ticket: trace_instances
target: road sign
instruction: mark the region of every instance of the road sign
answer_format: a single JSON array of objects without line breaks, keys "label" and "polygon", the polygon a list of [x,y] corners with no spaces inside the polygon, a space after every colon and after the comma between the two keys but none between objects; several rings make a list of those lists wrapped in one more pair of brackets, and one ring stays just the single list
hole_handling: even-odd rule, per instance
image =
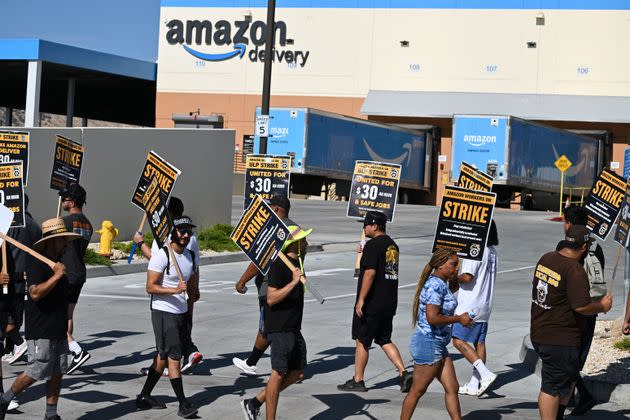
[{"label": "road sign", "polygon": [[269,127],[269,115],[258,115],[257,117],[256,115],[255,127],[255,131],[258,136],[263,137],[268,137]]},{"label": "road sign", "polygon": [[564,155],[562,155],[555,161],[555,165],[560,171],[564,173],[567,169],[571,167],[572,165],[571,161]]}]

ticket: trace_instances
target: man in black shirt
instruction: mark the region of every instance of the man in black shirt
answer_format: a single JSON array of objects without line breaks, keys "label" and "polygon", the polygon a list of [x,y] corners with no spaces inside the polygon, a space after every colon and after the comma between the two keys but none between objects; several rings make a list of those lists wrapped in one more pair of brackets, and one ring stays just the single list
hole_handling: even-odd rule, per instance
[{"label": "man in black shirt", "polygon": [[73,183],[59,192],[62,202],[62,208],[69,214],[63,217],[67,230],[80,235],[81,239],[73,242],[66,250],[62,259],[67,269],[68,287],[68,317],[67,336],[69,348],[73,356],[68,372],[69,375],[86,362],[92,356],[82,348],[73,336],[73,315],[82,288],[86,280],[86,270],[84,257],[93,232],[93,227],[81,210],[86,201],[86,191],[77,183]]},{"label": "man in black shirt", "polygon": [[413,375],[406,370],[398,349],[391,340],[393,321],[397,307],[399,250],[397,245],[386,233],[386,225],[387,219],[383,213],[376,211],[368,211],[363,221],[365,236],[372,239],[364,245],[360,265],[360,270],[352,324],[352,338],[356,341],[355,358],[355,372],[353,378],[336,387],[342,391],[367,392],[364,381],[364,374],[369,356],[369,348],[373,341],[380,346],[395,366],[399,372],[401,392],[408,392],[411,386]]},{"label": "man in black shirt", "polygon": [[[267,275],[268,281],[267,297],[264,308],[264,324],[265,334],[271,348],[271,362],[272,372],[265,388],[254,398],[242,400],[241,404],[246,420],[257,420],[261,404],[266,403],[266,420],[272,420],[276,418],[276,412],[280,391],[303,378],[303,371],[306,365],[306,344],[301,332],[301,328],[304,304],[304,288],[300,281],[303,272],[297,267],[293,272],[278,258],[271,267]],[[304,255],[306,251],[306,241],[301,240],[292,243],[286,248],[285,253],[294,266],[299,267],[298,255]]]},{"label": "man in black shirt", "polygon": [[[28,299],[25,309],[26,319],[26,336],[29,353],[28,363],[25,372],[19,375],[11,386],[0,398],[0,420],[4,420],[8,405],[14,396],[19,394],[38,380],[46,380],[46,405],[45,420],[61,420],[57,413],[57,407],[61,386],[61,379],[67,368],[68,345],[67,340],[68,303],[67,280],[64,263],[57,262],[52,269],[47,265],[31,257],[27,265]],[[43,237],[34,244],[34,249],[50,259],[59,260],[71,240],[75,240],[81,236],[68,231],[62,219],[49,219],[42,224]]]}]

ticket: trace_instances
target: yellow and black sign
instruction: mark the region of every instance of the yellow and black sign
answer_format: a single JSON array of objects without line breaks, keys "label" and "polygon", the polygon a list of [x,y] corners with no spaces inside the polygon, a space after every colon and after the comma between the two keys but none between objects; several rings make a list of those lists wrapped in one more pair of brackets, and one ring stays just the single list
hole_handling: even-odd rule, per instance
[{"label": "yellow and black sign", "polygon": [[618,225],[614,235],[614,241],[624,247],[628,248],[629,244],[628,242],[630,227],[630,182],[626,182],[626,189],[621,209],[619,215]]},{"label": "yellow and black sign", "polygon": [[626,181],[619,175],[606,169],[603,169],[593,186],[590,193],[585,202],[585,207],[588,212],[587,228],[596,236],[603,240],[606,239],[619,213],[624,197],[626,189]]},{"label": "yellow and black sign", "polygon": [[153,179],[156,178],[158,183],[159,189],[163,192],[166,199],[167,200],[181,171],[158,155],[158,154],[151,150],[148,155],[137,185],[132,198],[131,202],[143,210],[143,197]]},{"label": "yellow and black sign", "polygon": [[11,227],[24,227],[24,204],[23,171],[23,167],[22,162],[16,161],[17,162],[0,163],[0,203],[14,212],[14,216]]},{"label": "yellow and black sign", "polygon": [[158,248],[162,248],[166,242],[172,229],[172,224],[167,209],[166,196],[163,191],[159,188],[159,182],[157,177],[153,177],[150,184],[149,184],[143,197],[143,208],[147,215],[147,219],[154,237],[158,244]]},{"label": "yellow and black sign", "polygon": [[559,170],[563,173],[572,166],[572,162],[565,156],[567,155],[561,155],[554,163],[554,164],[557,168]]},{"label": "yellow and black sign", "polygon": [[282,221],[273,211],[260,195],[256,195],[250,203],[248,207],[244,212],[232,233],[231,238],[256,266],[262,274],[266,275],[271,265],[273,264],[289,235],[289,231]]},{"label": "yellow and black sign", "polygon": [[470,190],[483,191],[489,192],[492,190],[493,178],[485,173],[477,169],[465,162],[461,162],[459,178],[457,184],[458,187]]},{"label": "yellow and black sign", "polygon": [[80,177],[84,154],[84,148],[81,144],[57,134],[56,140],[52,173],[51,172],[50,188],[56,190],[60,191],[68,185],[72,183],[80,183]]},{"label": "yellow and black sign", "polygon": [[289,197],[291,157],[287,156],[255,155],[247,155],[246,161],[244,205],[246,209],[258,193],[264,200],[269,200],[273,195],[280,194]]},{"label": "yellow and black sign", "polygon": [[351,185],[347,211],[347,217],[360,218],[364,217],[366,212],[373,210],[382,212],[387,218],[388,222],[392,221],[394,217],[397,195],[401,172],[401,165],[395,164],[370,161],[356,161]]},{"label": "yellow and black sign", "polygon": [[461,257],[474,260],[481,260],[485,249],[490,225],[496,200],[496,193],[466,190],[458,187],[447,186],[442,200],[432,251],[442,248],[454,250]]},{"label": "yellow and black sign", "polygon": [[16,132],[0,131],[0,163],[16,162],[22,162],[23,166],[22,176],[23,178],[23,185],[26,186],[28,181],[29,143],[30,134],[27,132]]}]

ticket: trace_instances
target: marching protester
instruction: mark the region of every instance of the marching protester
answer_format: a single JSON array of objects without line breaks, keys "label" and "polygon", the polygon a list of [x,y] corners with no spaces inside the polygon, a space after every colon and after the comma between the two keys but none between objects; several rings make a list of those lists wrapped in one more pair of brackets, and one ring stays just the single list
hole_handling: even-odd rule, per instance
[{"label": "marching protester", "polygon": [[83,213],[82,209],[86,201],[86,190],[76,182],[59,191],[63,208],[68,214],[62,217],[68,231],[78,234],[81,238],[68,246],[62,260],[67,270],[68,286],[68,321],[67,336],[69,348],[73,357],[67,373],[72,373],[86,362],[91,356],[89,352],[83,349],[73,336],[74,332],[74,312],[82,289],[87,277],[84,259],[93,231],[91,223]]},{"label": "marching protester", "polygon": [[[4,290],[0,294],[0,347],[3,351],[4,341],[8,336],[9,331],[14,335],[15,331],[18,332],[17,336],[21,339],[19,335],[19,330],[15,329],[14,325],[9,326],[14,316],[15,291],[17,286],[18,278],[15,268],[14,260],[12,255],[9,251],[8,244],[5,243],[6,249],[6,260],[0,261],[0,266],[3,270],[0,273],[0,286]],[[19,408],[19,403],[15,397],[8,403],[7,411],[11,411]],[[4,392],[3,383],[3,376],[2,367],[0,363],[0,392]],[[19,349],[20,345],[15,346]]]},{"label": "marching protester", "polygon": [[[46,379],[46,403],[45,420],[61,420],[57,413],[57,405],[60,393],[62,376],[68,369],[68,346],[67,335],[69,308],[68,279],[65,273],[65,265],[58,261],[52,269],[44,263],[29,256],[27,271],[28,300],[25,307],[25,329],[28,348],[28,362],[25,371],[16,378],[12,385],[0,398],[0,420],[4,419],[12,399],[37,381]],[[78,241],[81,236],[68,230],[63,220],[56,218],[42,222],[42,237],[32,248],[54,261],[62,258],[71,242]]]},{"label": "marching protester", "polygon": [[[154,399],[151,394],[166,367],[168,367],[168,377],[179,403],[178,416],[186,418],[194,416],[198,411],[185,397],[181,375],[180,364],[183,353],[183,348],[188,336],[186,313],[188,309],[187,299],[199,298],[198,276],[194,254],[187,249],[194,226],[189,218],[184,216],[173,220],[173,230],[170,236],[170,242],[161,249],[153,253],[148,265],[146,289],[151,296],[151,319],[155,337],[157,354],[149,371],[144,385],[136,400],[136,407],[141,410],[152,409],[165,409],[166,405]],[[180,280],[175,265],[179,266],[182,276]]]},{"label": "marching protester", "polygon": [[[579,373],[583,368],[588,356],[593,338],[597,319],[597,314],[584,317],[585,324],[581,330],[580,361],[576,383],[576,388],[579,395],[579,402],[571,413],[576,416],[583,415],[595,406],[596,402]],[[589,284],[589,292],[592,299],[597,301],[601,299],[607,292],[604,276],[605,259],[602,247],[592,238],[592,243],[580,262],[583,266],[588,276]],[[564,230],[565,234],[570,227],[575,225],[586,226],[588,218],[588,211],[583,207],[574,204],[564,209]],[[562,249],[564,241],[560,241],[556,250]]]},{"label": "marching protester", "polygon": [[447,346],[451,339],[451,324],[458,323],[465,327],[471,326],[474,322],[467,312],[458,315],[454,315],[457,302],[453,294],[457,289],[457,272],[459,260],[456,252],[438,248],[424,268],[420,276],[413,300],[412,318],[415,328],[410,344],[410,351],[414,361],[413,382],[411,389],[403,402],[400,419],[411,419],[418,402],[434,379],[438,379],[444,388],[446,409],[451,419],[461,419],[461,410],[458,395],[458,383],[452,359],[448,354]]},{"label": "marching protester", "polygon": [[466,313],[470,314],[474,320],[474,324],[467,327],[458,322],[452,325],[453,344],[474,368],[470,380],[459,388],[459,394],[479,396],[483,394],[497,377],[485,366],[487,353],[486,340],[489,320],[492,308],[493,295],[497,271],[498,259],[495,247],[499,243],[496,225],[493,219],[490,226],[486,247],[481,261],[460,258],[459,291],[457,297],[456,317]]},{"label": "marching protester", "polygon": [[363,246],[357,290],[352,322],[352,338],[355,342],[355,361],[354,376],[343,384],[337,386],[338,390],[344,391],[363,392],[367,391],[364,380],[364,375],[369,356],[369,349],[373,341],[379,345],[399,372],[401,392],[409,391],[413,375],[406,370],[398,349],[391,339],[393,327],[393,319],[397,309],[399,249],[397,245],[386,233],[386,227],[387,219],[383,213],[376,211],[368,211],[362,221],[365,236],[371,239]]},{"label": "marching protester", "polygon": [[269,269],[267,276],[267,296],[264,308],[264,332],[271,349],[271,374],[265,387],[260,393],[253,398],[242,400],[241,405],[246,420],[255,420],[259,417],[261,405],[265,403],[267,420],[275,419],[280,392],[303,378],[303,374],[307,361],[307,353],[306,344],[301,332],[304,306],[304,288],[300,281],[301,275],[299,256],[306,254],[307,244],[305,240],[299,240],[285,244],[284,253],[296,268],[292,272],[279,257]]},{"label": "marching protester", "polygon": [[592,300],[589,291],[589,280],[581,262],[591,246],[591,239],[588,229],[581,225],[572,225],[567,230],[559,250],[545,254],[538,261],[532,283],[532,293],[530,335],[533,346],[542,362],[541,385],[538,401],[540,415],[543,420],[562,418],[578,377],[581,364],[580,355],[582,337],[585,326],[585,317],[608,311],[612,306],[612,296],[608,293],[599,301]]},{"label": "marching protester", "polygon": [[[183,353],[184,362],[180,372],[183,374],[188,373],[203,360],[203,356],[198,349],[192,340],[193,314],[194,304],[197,299],[188,299],[188,310],[186,314],[186,322],[188,333],[184,344]],[[136,232],[134,236],[134,241],[137,245],[145,257],[150,260],[153,253],[159,251],[157,244],[154,240],[150,248],[144,241],[144,235],[140,232]],[[167,210],[171,219],[181,218],[184,211],[184,204],[178,197],[170,197],[167,206]],[[197,238],[194,231],[186,248],[191,251],[195,259],[195,265],[198,275],[199,265],[199,248]],[[144,375],[148,374],[150,368],[146,367],[140,370]],[[168,367],[164,371],[168,374]]]},{"label": "marching protester", "polygon": [[[246,284],[254,277],[258,293],[259,311],[259,325],[253,348],[248,358],[244,360],[236,357],[232,359],[233,364],[243,372],[248,375],[255,375],[257,370],[257,364],[269,345],[264,333],[264,307],[267,297],[267,281],[266,277],[262,275],[254,264],[250,263],[241,277],[235,286],[237,292],[242,294],[246,293]],[[299,226],[289,218],[290,208],[290,201],[285,195],[277,194],[270,199],[269,204],[271,208],[278,217],[282,219],[283,223],[290,228],[299,228]]]}]

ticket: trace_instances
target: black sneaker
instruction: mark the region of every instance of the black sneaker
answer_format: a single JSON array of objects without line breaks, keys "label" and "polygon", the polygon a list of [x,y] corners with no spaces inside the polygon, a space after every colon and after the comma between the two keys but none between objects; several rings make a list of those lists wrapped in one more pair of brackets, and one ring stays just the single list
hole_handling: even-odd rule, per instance
[{"label": "black sneaker", "polygon": [[91,357],[90,353],[85,350],[83,350],[78,354],[73,354],[73,357],[69,368],[67,372],[67,374],[71,374],[81,366]]},{"label": "black sneaker", "polygon": [[408,393],[410,390],[412,386],[413,380],[413,373],[407,372],[409,371],[404,371],[402,375],[400,377],[400,384],[401,392],[404,393]]},{"label": "black sneaker", "polygon": [[570,414],[572,416],[583,416],[589,411],[596,405],[596,401],[594,399],[590,398],[590,399],[583,401],[580,400],[580,402],[574,409]]},{"label": "black sneaker", "polygon": [[197,414],[198,410],[197,408],[193,406],[190,402],[186,401],[185,401],[179,404],[178,414],[179,417],[188,418],[189,418]]},{"label": "black sneaker", "polygon": [[257,420],[259,417],[260,413],[260,409],[259,407],[255,407],[252,403],[252,399],[246,399],[241,401],[241,407],[244,414],[246,420]]},{"label": "black sneaker", "polygon": [[[5,420],[5,416],[7,412],[8,408],[8,404],[1,401],[0,402],[0,420]],[[2,392],[0,392],[0,398],[2,397],[4,393]]]},{"label": "black sneaker", "polygon": [[363,380],[356,382],[355,382],[354,378],[352,378],[343,384],[337,386],[337,389],[341,391],[360,392],[367,392],[368,390],[365,386],[365,384]]},{"label": "black sneaker", "polygon": [[137,409],[141,410],[158,409],[166,409],[166,405],[156,400],[150,396],[138,395],[136,401],[136,405]]}]

